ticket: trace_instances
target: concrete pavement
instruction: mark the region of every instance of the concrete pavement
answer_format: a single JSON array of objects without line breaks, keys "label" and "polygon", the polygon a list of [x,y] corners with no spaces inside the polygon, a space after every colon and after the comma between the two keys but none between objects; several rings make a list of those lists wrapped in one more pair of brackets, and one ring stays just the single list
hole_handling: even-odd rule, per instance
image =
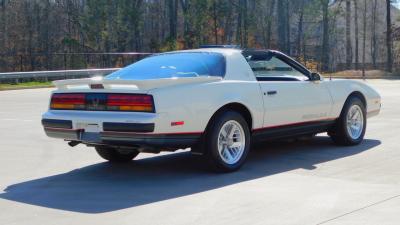
[{"label": "concrete pavement", "polygon": [[89,224],[213,224],[332,224],[400,224],[400,152],[399,148],[400,132],[400,80],[370,80],[370,84],[379,90],[383,98],[383,109],[379,116],[369,120],[366,139],[361,145],[352,147],[340,147],[333,145],[329,138],[323,134],[308,142],[263,144],[253,149],[245,166],[239,172],[228,174],[215,174],[205,171],[200,162],[184,151],[162,155],[141,154],[134,162],[124,165],[111,165],[105,162],[90,148],[83,146],[71,148],[62,141],[46,138],[40,123],[40,116],[47,108],[50,89],[21,90],[0,92],[0,225]]}]

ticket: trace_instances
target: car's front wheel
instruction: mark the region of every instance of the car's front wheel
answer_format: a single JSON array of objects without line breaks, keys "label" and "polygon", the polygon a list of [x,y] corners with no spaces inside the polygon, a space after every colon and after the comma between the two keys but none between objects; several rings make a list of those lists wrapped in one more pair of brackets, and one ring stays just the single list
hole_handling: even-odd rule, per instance
[{"label": "car's front wheel", "polygon": [[139,153],[139,151],[135,150],[131,150],[119,149],[106,146],[96,146],[95,149],[99,156],[108,161],[117,163],[128,162],[134,159]]},{"label": "car's front wheel", "polygon": [[208,161],[215,170],[222,172],[230,172],[239,169],[245,161],[250,148],[250,133],[248,124],[241,114],[233,111],[227,111],[217,116],[211,125],[207,132],[206,149],[206,157]]},{"label": "car's front wheel", "polygon": [[364,103],[357,97],[350,97],[346,102],[340,116],[337,121],[333,129],[329,133],[330,136],[335,143],[341,145],[356,145],[362,142],[365,134],[367,121],[366,116],[366,108]]}]

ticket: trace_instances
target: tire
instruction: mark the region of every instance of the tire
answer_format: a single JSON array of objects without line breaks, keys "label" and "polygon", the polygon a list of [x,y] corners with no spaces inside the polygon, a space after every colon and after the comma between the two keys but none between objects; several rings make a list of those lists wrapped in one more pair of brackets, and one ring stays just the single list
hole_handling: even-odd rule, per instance
[{"label": "tire", "polygon": [[[358,145],[363,141],[367,125],[366,110],[365,104],[357,97],[350,97],[346,102],[343,108],[340,116],[337,120],[334,126],[328,133],[331,138],[335,144],[346,146]],[[357,119],[347,119],[352,116]],[[362,125],[357,125],[360,123]]]},{"label": "tire", "polygon": [[137,150],[133,150],[124,152],[119,150],[118,149],[106,146],[96,146],[95,149],[99,156],[106,160],[110,162],[117,163],[129,162],[133,160],[139,153]]},{"label": "tire", "polygon": [[[234,111],[225,111],[217,116],[212,122],[210,127],[206,130],[206,142],[204,146],[206,150],[205,158],[212,169],[218,172],[232,172],[239,169],[244,163],[247,157],[251,145],[250,140],[251,142],[249,127],[242,115]],[[227,134],[231,127],[233,129],[231,133]]]}]

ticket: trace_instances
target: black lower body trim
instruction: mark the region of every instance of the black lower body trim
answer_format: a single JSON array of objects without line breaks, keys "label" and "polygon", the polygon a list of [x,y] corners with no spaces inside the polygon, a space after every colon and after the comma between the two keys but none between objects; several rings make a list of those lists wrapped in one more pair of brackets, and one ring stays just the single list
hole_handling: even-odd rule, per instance
[{"label": "black lower body trim", "polygon": [[44,127],[45,132],[47,136],[54,138],[57,138],[67,140],[79,140],[80,134],[81,131],[79,130],[68,129],[58,128]]},{"label": "black lower body trim", "polygon": [[153,132],[155,127],[154,123],[120,123],[104,122],[103,125],[103,130],[106,131],[125,132],[141,132],[146,133]]},{"label": "black lower body trim", "polygon": [[105,144],[120,145],[127,145],[148,146],[158,148],[164,148],[162,147],[171,148],[184,148],[191,147],[199,141],[201,134],[147,134],[126,133],[114,132],[102,132],[101,135],[102,142]]},{"label": "black lower body trim", "polygon": [[42,125],[45,127],[54,128],[71,129],[72,129],[72,121],[70,120],[64,120],[46,119],[42,119]]},{"label": "black lower body trim", "polygon": [[138,133],[116,132],[104,132],[98,133],[84,132],[84,130],[80,130],[56,128],[44,127],[45,133],[50,137],[62,139],[69,141],[75,141],[80,142],[86,144],[97,145],[129,146],[134,147],[151,147],[160,149],[165,148],[173,148],[177,149],[190,147],[198,143],[201,137],[201,133],[191,134],[142,134]]},{"label": "black lower body trim", "polygon": [[253,132],[253,136],[256,141],[260,141],[274,139],[286,138],[293,137],[310,134],[315,134],[325,132],[329,130],[334,124],[336,120],[325,120],[321,121],[315,121],[292,125],[287,125],[276,127],[267,128],[255,130]]}]

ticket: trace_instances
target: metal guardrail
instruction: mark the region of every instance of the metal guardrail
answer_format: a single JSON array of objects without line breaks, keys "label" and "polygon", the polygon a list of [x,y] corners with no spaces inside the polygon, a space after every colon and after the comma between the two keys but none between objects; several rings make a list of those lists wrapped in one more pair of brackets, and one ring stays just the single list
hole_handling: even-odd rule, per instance
[{"label": "metal guardrail", "polygon": [[109,74],[118,70],[120,68],[108,68],[106,69],[93,69],[73,70],[69,70],[47,71],[25,72],[16,72],[0,73],[0,83],[18,83],[22,81],[41,80],[50,81],[54,80],[67,79],[81,78],[97,76],[104,76]]}]

